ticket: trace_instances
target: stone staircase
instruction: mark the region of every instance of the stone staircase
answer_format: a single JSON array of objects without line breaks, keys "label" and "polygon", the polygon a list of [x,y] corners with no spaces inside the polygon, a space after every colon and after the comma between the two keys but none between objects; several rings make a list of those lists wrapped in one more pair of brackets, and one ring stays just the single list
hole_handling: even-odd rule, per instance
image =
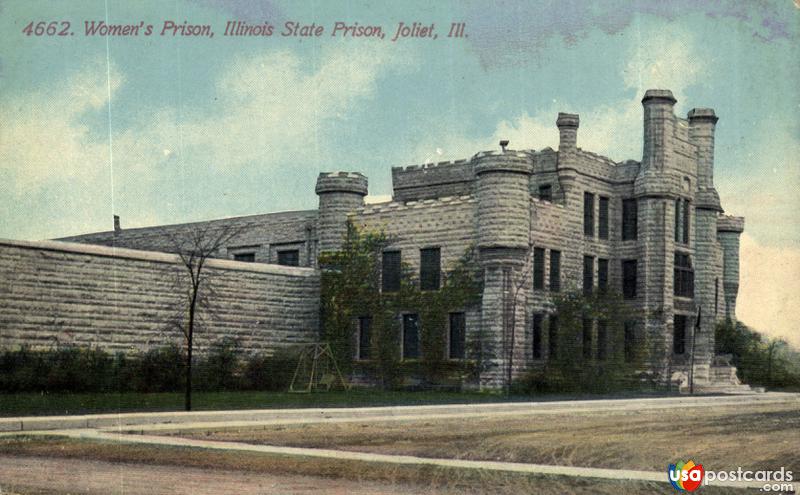
[{"label": "stone staircase", "polygon": [[[736,372],[736,367],[731,365],[727,359],[716,357],[712,363],[696,364],[694,368],[694,394],[750,394],[766,392],[763,387],[754,387],[741,383]],[[678,383],[678,388],[681,393],[686,394],[690,392],[688,373],[684,371],[673,373],[672,381]]]}]

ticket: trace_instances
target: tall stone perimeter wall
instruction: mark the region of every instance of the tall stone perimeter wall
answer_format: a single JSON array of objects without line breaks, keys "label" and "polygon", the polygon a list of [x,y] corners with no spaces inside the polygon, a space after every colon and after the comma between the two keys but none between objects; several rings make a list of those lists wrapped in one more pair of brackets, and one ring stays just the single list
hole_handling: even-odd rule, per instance
[{"label": "tall stone perimeter wall", "polygon": [[[182,343],[183,334],[175,325],[186,314],[180,291],[185,289],[184,269],[176,255],[52,241],[29,242],[0,240],[0,348],[14,348],[21,345],[49,348],[58,345],[94,346],[110,351],[136,352],[171,342]],[[319,277],[313,269],[238,262],[226,260],[208,260],[207,271],[215,292],[206,310],[201,311],[202,326],[196,328],[195,341],[200,352],[206,350],[210,344],[224,337],[236,339],[242,351],[272,354],[276,349],[294,344],[315,341],[318,335],[319,295]]]}]

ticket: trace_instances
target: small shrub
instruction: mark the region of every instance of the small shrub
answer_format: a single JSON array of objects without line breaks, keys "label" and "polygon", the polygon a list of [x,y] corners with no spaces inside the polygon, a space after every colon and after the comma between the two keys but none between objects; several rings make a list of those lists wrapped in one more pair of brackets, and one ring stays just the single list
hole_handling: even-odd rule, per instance
[{"label": "small shrub", "polygon": [[196,389],[208,391],[235,390],[242,388],[241,369],[236,340],[225,338],[213,344],[207,356],[199,360],[194,368],[196,372]]},{"label": "small shrub", "polygon": [[252,356],[246,361],[243,375],[244,387],[250,390],[279,391],[287,391],[289,387],[298,363],[298,356],[297,352],[286,350],[277,352],[273,355],[267,356],[258,354]]}]

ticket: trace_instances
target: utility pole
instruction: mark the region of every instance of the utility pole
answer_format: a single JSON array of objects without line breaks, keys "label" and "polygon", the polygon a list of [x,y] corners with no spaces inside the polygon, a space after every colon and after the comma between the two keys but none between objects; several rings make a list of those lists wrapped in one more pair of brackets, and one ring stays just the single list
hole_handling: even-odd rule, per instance
[{"label": "utility pole", "polygon": [[696,336],[699,331],[701,327],[702,306],[698,306],[698,311],[695,323],[692,334],[692,343],[690,357],[689,382],[689,387],[690,395],[693,395],[694,391],[694,368],[695,354]]}]

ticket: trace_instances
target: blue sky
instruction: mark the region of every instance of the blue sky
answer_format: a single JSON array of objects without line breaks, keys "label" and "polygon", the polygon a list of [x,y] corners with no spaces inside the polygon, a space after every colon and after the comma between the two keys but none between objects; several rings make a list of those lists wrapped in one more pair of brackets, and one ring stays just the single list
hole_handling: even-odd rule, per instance
[{"label": "blue sky", "polygon": [[[790,0],[770,2],[700,1],[519,2],[382,2],[350,1],[254,2],[217,0],[128,2],[98,0],[75,2],[3,1],[0,9],[0,237],[34,239],[110,229],[113,212],[129,227],[314,207],[313,183],[319,170],[358,170],[369,176],[371,195],[390,193],[390,167],[465,157],[507,138],[513,147],[539,149],[558,144],[554,123],[557,111],[580,112],[579,146],[617,159],[641,159],[641,96],[646,88],[672,88],[681,116],[694,107],[713,107],[719,116],[715,180],[728,213],[747,216],[743,253],[756,271],[757,257],[770,256],[787,279],[776,280],[775,269],[751,273],[754,297],[763,306],[770,285],[789,283],[800,292],[800,223],[795,218],[800,205],[800,91],[799,7]],[[213,39],[160,37],[110,38],[83,36],[84,20],[107,20],[112,23],[153,23],[158,31],[165,20],[213,25]],[[271,22],[280,33],[284,22],[317,23],[329,31],[321,38],[226,38],[221,35],[226,21]],[[335,21],[383,26],[388,36],[382,40],[332,38],[328,34]],[[30,21],[70,20],[74,37],[28,37],[21,31]],[[389,41],[400,22],[436,23],[439,39]],[[771,304],[779,326],[798,302],[794,296]],[[450,22],[466,22],[467,39],[446,39]]]}]

